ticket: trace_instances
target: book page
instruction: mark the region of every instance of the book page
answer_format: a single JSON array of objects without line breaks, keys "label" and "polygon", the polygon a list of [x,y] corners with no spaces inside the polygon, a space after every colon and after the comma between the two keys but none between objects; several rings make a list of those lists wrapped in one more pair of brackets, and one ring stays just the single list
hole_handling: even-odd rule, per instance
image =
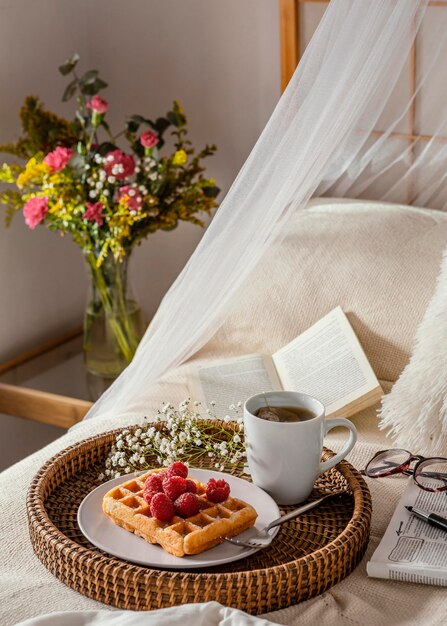
[{"label": "book page", "polygon": [[[283,389],[291,391],[299,391],[314,396],[325,405],[327,415],[332,415],[375,389],[380,390],[380,385],[347,318],[339,306],[294,340],[274,354],[273,358]],[[356,412],[346,410],[341,414],[348,415]],[[378,400],[372,396],[371,404]]]},{"label": "book page", "polygon": [[447,532],[437,528],[418,518],[405,509],[407,505],[431,513],[435,513],[443,517],[447,517],[447,499],[445,493],[428,492],[420,489],[410,477],[405,491],[397,506],[389,525],[379,545],[367,565],[367,572],[369,576],[430,584],[447,585]]},{"label": "book page", "polygon": [[191,365],[188,371],[188,384],[192,400],[199,400],[204,406],[210,406],[211,400],[217,404],[214,408],[217,417],[221,419],[229,413],[229,404],[244,403],[250,396],[267,391],[280,390],[281,384],[270,356],[256,354],[218,361],[202,366]]}]

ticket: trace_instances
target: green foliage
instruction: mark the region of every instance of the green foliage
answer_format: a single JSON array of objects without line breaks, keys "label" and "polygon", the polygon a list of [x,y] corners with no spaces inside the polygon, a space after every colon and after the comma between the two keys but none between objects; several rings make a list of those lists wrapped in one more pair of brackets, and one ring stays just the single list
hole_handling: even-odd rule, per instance
[{"label": "green foliage", "polygon": [[69,145],[76,141],[76,137],[74,125],[65,119],[51,112],[47,111],[37,97],[28,95],[20,111],[20,116],[23,135],[15,144],[8,144],[0,145],[0,152],[4,152],[12,154],[25,159],[31,158],[37,152],[42,151],[46,153],[52,150],[59,145]]},{"label": "green foliage", "polygon": [[65,76],[72,72],[75,68],[80,58],[79,54],[75,53],[72,58],[66,61],[58,68],[60,73]]},{"label": "green foliage", "polygon": [[69,73],[73,73],[73,78],[66,88],[61,99],[65,102],[70,100],[78,91],[80,95],[80,101],[82,102],[84,96],[93,96],[99,93],[100,91],[108,86],[108,84],[98,76],[99,72],[96,70],[90,70],[84,73],[82,76],[78,77],[75,71],[75,68],[79,59],[79,55],[74,55],[74,57],[59,67],[59,71],[64,75],[68,75]]},{"label": "green foliage", "polygon": [[10,190],[6,190],[0,193],[0,204],[4,204],[7,208],[5,214],[5,225],[9,226],[16,212],[22,210],[24,202],[23,201],[22,196],[18,191]]}]

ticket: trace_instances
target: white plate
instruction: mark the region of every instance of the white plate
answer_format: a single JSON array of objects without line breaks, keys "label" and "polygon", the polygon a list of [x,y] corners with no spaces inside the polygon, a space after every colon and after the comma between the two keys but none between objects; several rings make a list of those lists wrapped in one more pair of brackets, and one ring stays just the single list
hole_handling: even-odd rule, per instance
[{"label": "white plate", "polygon": [[[200,554],[182,557],[175,557],[156,544],[149,544],[145,540],[114,524],[102,511],[103,496],[113,487],[127,481],[137,474],[129,474],[102,484],[85,497],[79,508],[77,516],[78,524],[82,532],[89,541],[100,549],[124,560],[151,567],[173,569],[187,569],[204,568],[238,560],[255,553],[257,549],[238,547],[226,542]],[[258,514],[255,526],[237,536],[241,539],[247,539],[279,516],[280,512],[276,503],[268,494],[248,481],[224,473],[208,470],[190,469],[189,475],[204,484],[211,478],[224,479],[229,483],[232,496],[248,503],[254,507]]]}]

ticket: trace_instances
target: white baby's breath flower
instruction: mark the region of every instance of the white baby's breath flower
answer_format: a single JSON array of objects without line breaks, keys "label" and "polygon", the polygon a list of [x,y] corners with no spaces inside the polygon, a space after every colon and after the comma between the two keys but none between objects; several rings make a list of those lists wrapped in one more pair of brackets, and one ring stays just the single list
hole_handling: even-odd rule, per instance
[{"label": "white baby's breath flower", "polygon": [[[151,464],[154,458],[159,466],[166,466],[174,461],[181,460],[187,463],[189,458],[194,459],[201,454],[208,455],[217,469],[223,469],[226,463],[236,465],[245,457],[243,438],[232,430],[221,427],[217,439],[210,427],[200,403],[189,398],[180,402],[176,408],[170,403],[164,403],[154,416],[155,425],[144,418],[140,424],[130,429],[126,429],[117,436],[106,459],[104,476],[111,478],[117,471],[128,474]],[[240,429],[244,429],[241,420]],[[230,416],[226,416],[227,420],[231,420]],[[213,411],[212,417],[217,417]]]}]

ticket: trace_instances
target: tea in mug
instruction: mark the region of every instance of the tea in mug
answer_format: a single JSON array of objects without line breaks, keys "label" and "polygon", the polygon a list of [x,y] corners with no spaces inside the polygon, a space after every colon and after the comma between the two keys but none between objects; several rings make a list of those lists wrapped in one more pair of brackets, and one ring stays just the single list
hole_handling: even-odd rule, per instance
[{"label": "tea in mug", "polygon": [[307,408],[301,407],[291,406],[275,407],[268,406],[262,407],[255,413],[256,416],[269,421],[278,422],[297,422],[306,421],[315,418],[316,414]]}]

